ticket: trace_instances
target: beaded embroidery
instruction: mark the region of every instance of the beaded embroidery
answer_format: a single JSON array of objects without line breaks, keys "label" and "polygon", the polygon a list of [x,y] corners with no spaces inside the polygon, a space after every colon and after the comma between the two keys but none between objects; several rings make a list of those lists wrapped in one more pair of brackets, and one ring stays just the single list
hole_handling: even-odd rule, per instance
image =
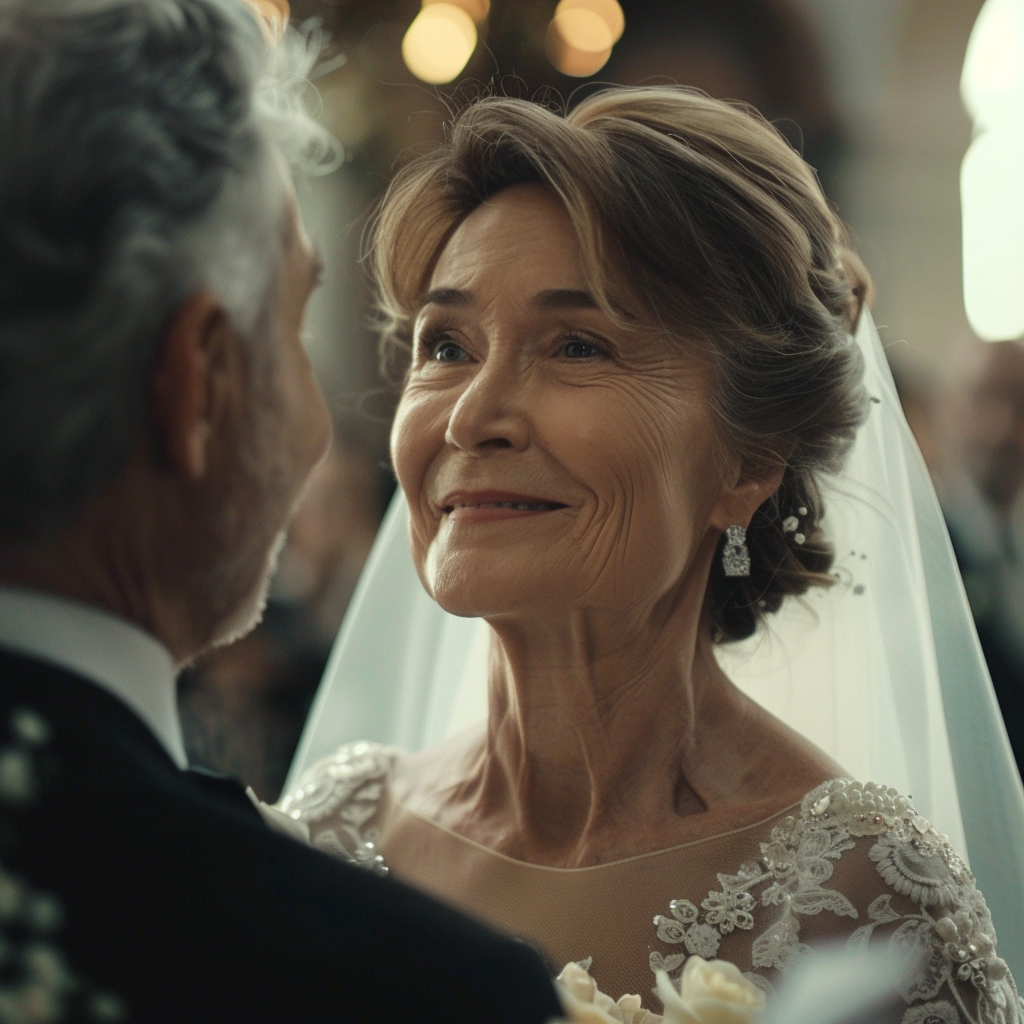
[{"label": "beaded embroidery", "polygon": [[379,830],[362,828],[376,813],[384,786],[383,780],[391,769],[398,751],[378,744],[359,742],[341,747],[335,754],[313,766],[300,780],[298,787],[281,801],[280,809],[296,821],[319,822],[338,810],[337,817],[342,836],[334,829],[325,829],[315,837],[313,846],[340,859],[383,876],[388,874],[388,868],[377,849]]},{"label": "beaded embroidery", "polygon": [[[893,906],[893,894],[879,895],[868,908],[868,922],[850,934],[846,948],[853,954],[872,940],[887,941],[894,956],[916,958],[920,963],[900,992],[908,1005],[902,1024],[954,1024],[961,1021],[1002,1024],[1024,1021],[1024,1007],[1005,963],[995,953],[996,937],[989,911],[968,867],[949,842],[895,790],[841,779],[821,784],[805,797],[798,815],[785,818],[773,828],[769,841],[760,844],[761,858],[744,863],[735,875],[718,874],[721,891],[711,892],[699,907],[687,899],[672,900],[668,915],[654,917],[658,940],[669,945],[682,945],[687,952],[649,955],[651,970],[679,971],[688,955],[716,956],[723,937],[735,929],[754,930],[756,908],[780,908],[777,917],[753,942],[752,963],[755,970],[784,970],[812,951],[799,940],[800,917],[825,912],[856,919],[858,912],[844,894],[826,886],[841,855],[858,847],[857,839],[875,838],[867,854],[887,887],[914,904],[914,912],[902,912]],[[752,972],[746,977],[768,989],[768,980]]]}]

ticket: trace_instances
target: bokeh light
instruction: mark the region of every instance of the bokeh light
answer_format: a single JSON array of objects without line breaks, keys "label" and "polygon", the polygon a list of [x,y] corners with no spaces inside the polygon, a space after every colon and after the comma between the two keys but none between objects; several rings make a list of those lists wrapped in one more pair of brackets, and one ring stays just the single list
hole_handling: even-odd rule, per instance
[{"label": "bokeh light", "polygon": [[625,21],[622,9],[616,0],[561,0],[547,31],[546,46],[549,58],[554,66],[564,74],[575,77],[587,77],[596,73],[608,61],[613,47],[624,31]]},{"label": "bokeh light", "polygon": [[560,14],[573,10],[583,10],[598,16],[606,25],[611,35],[611,44],[616,43],[622,36],[625,26],[625,19],[623,11],[617,0],[561,0],[556,9],[556,17]]},{"label": "bokeh light", "polygon": [[487,18],[490,10],[490,0],[422,0],[422,6],[426,7],[439,2],[449,2],[456,6],[461,8],[479,25]]},{"label": "bokeh light", "polygon": [[600,53],[610,49],[612,45],[612,35],[607,23],[598,15],[591,11],[579,8],[557,12],[553,20],[553,27],[569,47],[586,52]]},{"label": "bokeh light", "polygon": [[447,2],[436,2],[424,6],[407,30],[402,42],[402,56],[407,67],[419,80],[432,84],[445,84],[455,79],[467,64],[475,49],[477,41],[477,31],[473,19],[463,7]]}]

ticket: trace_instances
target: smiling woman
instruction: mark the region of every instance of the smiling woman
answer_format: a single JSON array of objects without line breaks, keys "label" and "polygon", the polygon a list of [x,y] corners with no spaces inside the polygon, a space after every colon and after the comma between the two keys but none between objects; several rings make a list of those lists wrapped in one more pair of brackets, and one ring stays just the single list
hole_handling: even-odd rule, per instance
[{"label": "smiling woman", "polygon": [[[720,462],[734,456],[754,475],[782,472],[781,480],[749,524],[752,576],[736,581],[715,573],[710,626],[718,639],[739,639],[752,633],[761,614],[777,610],[784,596],[825,584],[831,559],[819,527],[821,504],[813,474],[838,466],[864,413],[859,354],[848,338],[871,284],[846,242],[844,229],[829,209],[812,172],[777,133],[755,115],[683,90],[643,89],[599,94],[562,119],[537,106],[496,99],[467,109],[455,126],[451,146],[415,164],[396,180],[381,211],[371,254],[380,288],[386,368],[399,378],[409,369],[416,319],[431,297],[452,312],[469,308],[472,297],[443,280],[430,281],[440,250],[460,222],[505,188],[531,183],[545,187],[572,238],[576,285],[562,296],[538,275],[534,305],[548,313],[603,314],[609,326],[683,348],[691,365],[702,360],[713,379],[706,393]],[[781,526],[800,510],[802,545]]]},{"label": "smiling woman", "polygon": [[[444,248],[414,322],[414,351],[393,433],[395,467],[404,490],[413,497],[413,552],[428,590],[443,607],[457,614],[486,616],[530,609],[561,618],[567,609],[588,607],[590,616],[609,614],[676,590],[674,601],[686,601],[699,619],[709,565],[719,537],[730,522],[746,521],[777,484],[777,479],[741,475],[714,440],[708,398],[712,376],[707,356],[654,331],[610,317],[590,294],[576,235],[563,204],[542,184],[520,184],[504,189],[472,211]],[[707,485],[724,471],[728,486]],[[516,517],[520,524],[483,529]],[[497,508],[498,503],[528,507]]]},{"label": "smiling woman", "polygon": [[[678,88],[601,92],[564,117],[530,103],[490,98],[460,113],[443,148],[400,173],[385,199],[371,238],[387,363],[403,385],[392,437],[393,462],[409,506],[412,556],[426,591],[447,612],[486,619],[491,632],[488,722],[418,755],[366,744],[346,747],[311,771],[283,805],[323,849],[360,862],[385,860],[396,875],[537,943],[556,964],[588,959],[604,992],[649,994],[658,970],[676,971],[689,956],[725,957],[765,989],[812,944],[856,932],[856,941],[912,941],[937,957],[906,1002],[924,1003],[945,988],[949,1013],[911,1004],[909,1022],[986,1015],[992,998],[1015,1019],[1020,1005],[1004,967],[995,966],[991,919],[962,859],[894,789],[849,781],[841,766],[734,687],[715,658],[715,646],[749,636],[790,597],[833,582],[819,478],[842,464],[868,409],[860,351],[852,337],[870,286],[812,172],[773,129],[753,113]],[[952,973],[953,955],[972,944],[984,965]]]}]

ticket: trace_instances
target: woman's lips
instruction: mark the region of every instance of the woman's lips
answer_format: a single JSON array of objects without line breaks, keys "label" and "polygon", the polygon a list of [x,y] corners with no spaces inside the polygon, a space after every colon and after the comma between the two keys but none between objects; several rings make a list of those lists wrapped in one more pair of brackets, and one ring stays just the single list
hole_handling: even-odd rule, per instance
[{"label": "woman's lips", "polygon": [[563,503],[547,501],[533,496],[502,493],[448,495],[442,505],[442,512],[457,521],[477,522],[520,518],[540,515],[566,507]]}]

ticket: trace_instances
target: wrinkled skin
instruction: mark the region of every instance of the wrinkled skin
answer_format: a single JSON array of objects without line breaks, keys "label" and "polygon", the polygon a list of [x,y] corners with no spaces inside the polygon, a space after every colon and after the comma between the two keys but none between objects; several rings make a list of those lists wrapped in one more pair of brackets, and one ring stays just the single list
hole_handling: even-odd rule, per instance
[{"label": "wrinkled skin", "polygon": [[[559,207],[553,205],[532,222],[510,217],[509,205],[523,203],[522,193],[511,193],[475,213],[446,249],[434,279],[481,297],[471,308],[431,302],[417,322],[415,365],[402,401],[394,438],[396,466],[404,489],[417,498],[412,541],[425,585],[444,608],[457,614],[506,616],[545,603],[554,611],[570,606],[644,616],[681,583],[697,560],[706,567],[708,550],[737,511],[728,502],[720,477],[736,470],[715,457],[707,400],[711,367],[659,335],[624,332],[596,308],[538,308],[537,299],[552,285],[583,293],[588,289],[578,269],[553,279],[551,264],[573,266],[575,254]],[[443,500],[452,490],[509,490],[565,505],[555,513],[482,524],[441,513]],[[479,255],[484,240],[494,248],[493,260],[482,264]],[[555,217],[562,230],[552,239],[546,236]],[[526,252],[544,251],[549,259],[529,260]]]},{"label": "wrinkled skin", "polygon": [[[487,729],[410,760],[397,782],[401,798],[420,813],[508,855],[539,863],[578,866],[648,851],[786,806],[837,767],[741,695],[718,669],[702,617],[711,559],[726,525],[745,524],[778,484],[778,475],[753,478],[715,438],[709,403],[711,368],[707,356],[652,329],[627,328],[607,317],[590,298],[575,234],[561,202],[539,185],[506,189],[473,212],[458,228],[439,257],[415,327],[415,353],[391,438],[396,471],[411,508],[411,544],[422,581],[435,600],[454,614],[485,617],[494,630],[489,681],[490,715]],[[531,506],[522,510],[471,506],[509,500]]]}]

